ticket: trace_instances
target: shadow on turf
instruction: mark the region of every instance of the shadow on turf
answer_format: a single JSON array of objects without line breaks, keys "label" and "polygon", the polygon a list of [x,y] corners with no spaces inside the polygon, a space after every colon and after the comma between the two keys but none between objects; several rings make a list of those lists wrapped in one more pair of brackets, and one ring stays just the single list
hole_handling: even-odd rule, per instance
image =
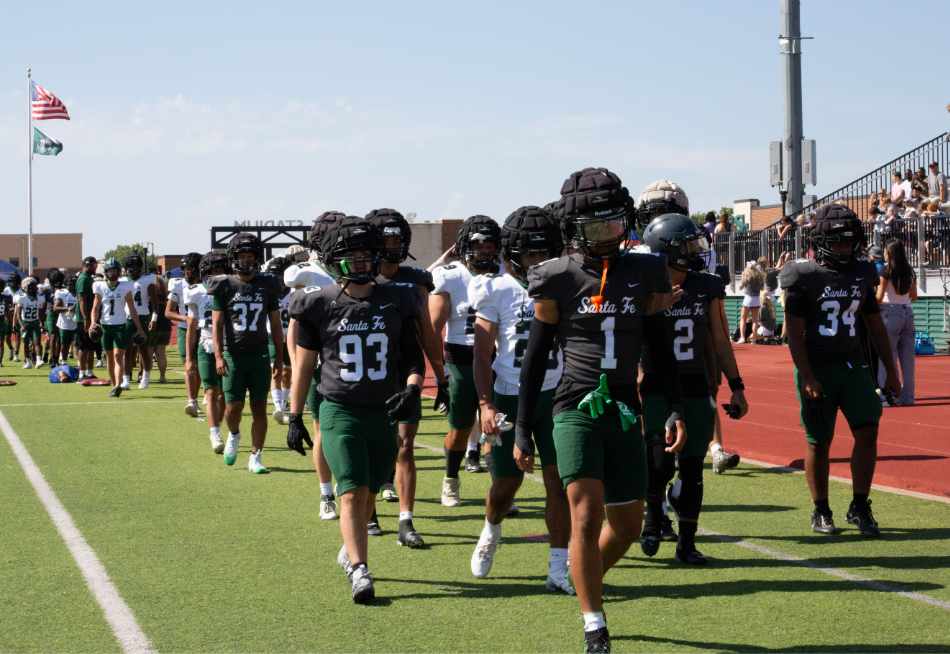
[{"label": "shadow on turf", "polygon": [[[839,557],[809,557],[809,561],[819,565],[839,569],[858,568],[862,569],[873,568],[915,570],[942,570],[950,568],[950,556],[915,556],[911,557],[889,556],[841,556]],[[802,566],[799,562],[770,558],[733,558],[725,559],[711,558],[709,567],[717,569],[746,568],[793,568]],[[694,568],[688,568],[673,559],[673,548],[671,544],[666,557],[662,548],[657,556],[648,559],[633,551],[614,567],[625,568],[639,568],[643,569],[663,567],[674,568],[681,570],[689,570]],[[894,586],[895,582],[884,582]],[[933,585],[937,588],[944,588],[940,585]],[[703,542],[701,537],[698,542]]]},{"label": "shadow on turf", "polygon": [[[882,592],[865,584],[853,583],[846,580],[834,579],[807,581],[798,579],[794,580],[741,580],[667,585],[657,584],[632,587],[626,587],[603,583],[603,594],[606,601],[611,602],[638,601],[651,598],[664,599],[696,599],[706,597],[731,597],[753,595],[760,593],[814,593],[837,592],[844,590],[877,593]],[[901,590],[918,592],[943,589],[943,585],[924,582],[900,583]],[[680,570],[688,570],[681,564],[676,564]]]},{"label": "shadow on turf", "polygon": [[644,635],[640,636],[617,635],[611,634],[611,641],[626,640],[694,648],[725,652],[843,652],[848,653],[871,652],[893,652],[897,653],[912,652],[947,652],[947,645],[914,643],[890,644],[824,644],[802,645],[791,647],[770,648],[752,644],[708,642],[656,637]]},{"label": "shadow on turf", "polygon": [[[944,456],[930,455],[887,455],[877,457],[877,462],[888,461],[926,461],[947,459],[948,457]],[[796,459],[786,465],[789,467],[804,470],[804,459]],[[833,458],[829,459],[829,463],[850,463],[851,458]]]},{"label": "shadow on turf", "polygon": [[[441,587],[442,592],[414,593],[396,596],[392,599],[439,599],[456,596],[487,598],[494,597],[512,598],[545,595],[554,595],[554,591],[546,590],[544,578],[539,576],[516,576],[498,577],[494,576],[484,580],[469,582],[451,581],[386,578],[382,577],[373,577],[377,583],[406,583],[416,585],[425,585]],[[530,583],[507,584],[501,585],[492,582],[499,580],[513,581],[518,580],[530,580]]]},{"label": "shadow on turf", "polygon": [[[742,540],[770,540],[787,541],[813,545],[846,541],[864,541],[868,540],[856,530],[847,525],[843,526],[839,525],[839,534],[833,536],[821,535],[808,532],[797,535],[784,536],[767,534],[751,535],[730,535],[730,537]],[[883,526],[881,530],[881,540],[902,541],[947,541],[950,537],[950,528],[935,528],[915,529]]]},{"label": "shadow on turf", "polygon": [[778,512],[795,510],[799,507],[766,504],[760,505],[745,505],[741,504],[719,505],[704,505],[702,507],[702,513],[713,512]]}]

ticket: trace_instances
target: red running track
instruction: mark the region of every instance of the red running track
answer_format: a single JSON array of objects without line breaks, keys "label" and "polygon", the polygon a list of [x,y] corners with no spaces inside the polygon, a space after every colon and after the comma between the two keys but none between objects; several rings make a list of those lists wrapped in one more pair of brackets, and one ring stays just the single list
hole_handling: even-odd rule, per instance
[{"label": "red running track", "polygon": [[[907,407],[885,407],[880,426],[878,442],[878,462],[874,480],[875,484],[950,498],[950,356],[917,356],[916,361],[916,382],[915,405]],[[799,411],[793,380],[793,366],[787,346],[734,345],[750,408],[749,414],[740,421],[731,421],[721,413],[725,450],[737,452],[744,458],[800,469],[804,468],[805,436],[799,421]],[[831,454],[831,475],[851,479],[849,463],[853,441],[846,421],[839,411]]]}]

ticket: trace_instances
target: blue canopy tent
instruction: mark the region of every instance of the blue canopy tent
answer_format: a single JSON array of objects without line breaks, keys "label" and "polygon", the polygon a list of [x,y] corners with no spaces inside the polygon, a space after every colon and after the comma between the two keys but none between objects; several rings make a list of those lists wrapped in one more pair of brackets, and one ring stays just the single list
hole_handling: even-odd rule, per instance
[{"label": "blue canopy tent", "polygon": [[177,266],[177,268],[170,270],[165,273],[165,276],[169,278],[179,278],[183,276],[181,268]]},{"label": "blue canopy tent", "polygon": [[22,278],[26,278],[27,274],[11,264],[8,261],[0,260],[0,279],[5,283],[14,272],[18,272]]}]

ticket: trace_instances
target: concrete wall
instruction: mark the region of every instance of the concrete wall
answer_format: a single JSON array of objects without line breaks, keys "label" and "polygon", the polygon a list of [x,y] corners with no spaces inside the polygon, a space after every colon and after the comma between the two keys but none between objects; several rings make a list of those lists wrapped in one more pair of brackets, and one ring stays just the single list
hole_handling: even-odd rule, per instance
[{"label": "concrete wall", "polygon": [[443,246],[443,223],[411,223],[412,235],[412,241],[409,253],[417,260],[407,260],[406,264],[425,269],[438,259],[447,248]]},{"label": "concrete wall", "polygon": [[[71,270],[81,268],[82,256],[82,233],[69,233],[67,234],[33,234],[33,256],[37,260],[34,268],[43,271],[52,267],[64,267]],[[29,268],[28,255],[29,249],[28,234],[0,234],[0,258],[15,263],[11,259],[18,260],[17,267],[27,273]]]}]

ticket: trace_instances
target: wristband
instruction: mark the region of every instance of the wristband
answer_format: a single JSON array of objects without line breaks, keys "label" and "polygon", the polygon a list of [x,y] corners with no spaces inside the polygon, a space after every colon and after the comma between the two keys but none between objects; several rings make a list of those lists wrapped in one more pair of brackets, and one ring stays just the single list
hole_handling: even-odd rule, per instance
[{"label": "wristband", "polygon": [[730,389],[734,392],[740,390],[744,390],[745,388],[742,378],[737,376],[736,378],[732,379],[728,382]]},{"label": "wristband", "polygon": [[157,322],[157,313],[153,312],[151,315],[151,321],[153,322]]}]

